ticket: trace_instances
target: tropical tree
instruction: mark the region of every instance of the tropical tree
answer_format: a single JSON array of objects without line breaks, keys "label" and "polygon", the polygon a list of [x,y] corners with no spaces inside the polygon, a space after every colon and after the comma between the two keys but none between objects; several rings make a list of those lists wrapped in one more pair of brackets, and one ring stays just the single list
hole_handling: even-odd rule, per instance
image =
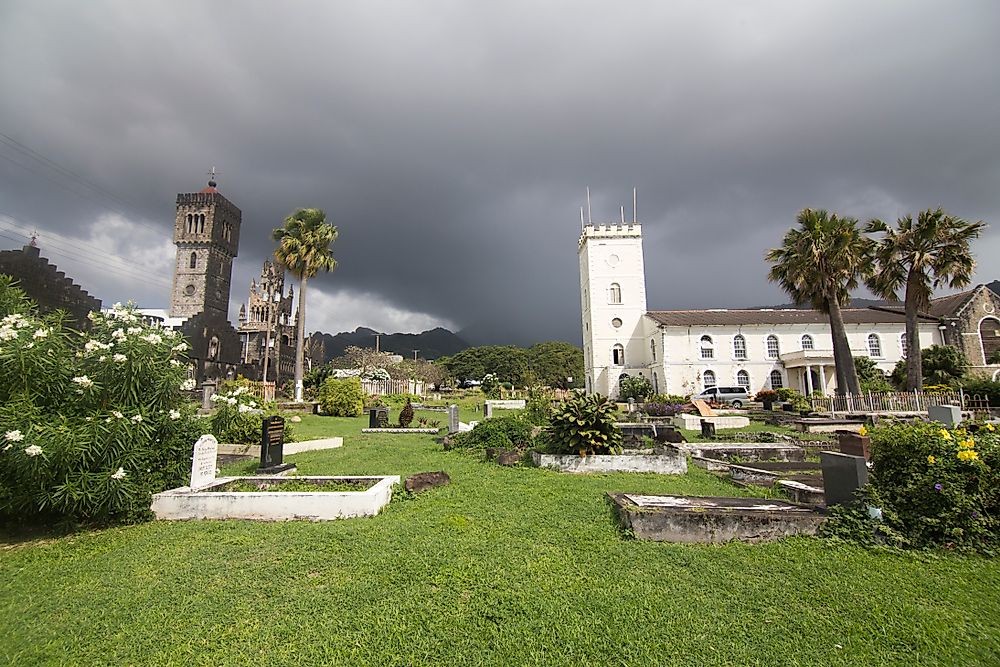
[{"label": "tropical tree", "polygon": [[933,290],[943,285],[953,288],[960,288],[969,284],[975,264],[970,248],[970,242],[979,236],[986,225],[982,222],[970,223],[960,218],[946,214],[941,208],[920,211],[915,221],[910,214],[899,218],[895,228],[878,219],[870,220],[864,232],[883,234],[875,243],[874,257],[878,270],[870,274],[865,282],[873,293],[883,298],[898,300],[897,292],[902,288],[906,289],[904,299],[907,371],[906,390],[922,388],[922,374],[921,351],[917,327],[919,314],[927,310]]},{"label": "tropical tree", "polygon": [[297,210],[285,219],[284,226],[273,230],[273,239],[279,243],[274,253],[275,259],[299,280],[300,286],[297,319],[298,332],[297,336],[295,370],[295,400],[302,401],[303,381],[306,291],[308,279],[315,276],[319,271],[330,272],[336,267],[336,261],[332,256],[330,246],[337,239],[338,231],[336,227],[327,223],[325,214],[321,209],[310,208]]},{"label": "tropical tree", "polygon": [[856,219],[837,215],[823,210],[804,209],[797,216],[798,227],[787,231],[781,247],[769,250],[765,258],[773,264],[767,277],[782,287],[798,305],[807,303],[829,317],[833,346],[838,393],[860,393],[860,387],[840,307],[849,304],[850,291],[857,287],[859,278],[867,277],[871,270],[870,241],[860,233]]}]

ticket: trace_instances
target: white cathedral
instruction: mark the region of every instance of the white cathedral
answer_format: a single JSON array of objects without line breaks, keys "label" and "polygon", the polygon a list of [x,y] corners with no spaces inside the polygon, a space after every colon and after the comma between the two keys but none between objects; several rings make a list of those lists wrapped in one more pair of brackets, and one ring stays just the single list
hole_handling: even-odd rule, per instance
[{"label": "white cathedral", "polygon": [[[623,377],[642,375],[651,382],[655,392],[688,396],[710,386],[744,386],[752,394],[764,388],[792,387],[808,395],[814,391],[832,393],[836,386],[832,341],[827,317],[818,311],[783,309],[721,309],[665,311],[647,311],[641,225],[635,222],[619,224],[585,224],[578,243],[586,391],[616,397]],[[842,311],[853,356],[870,356],[885,373],[891,373],[897,361],[905,356],[905,318],[902,312],[875,308],[846,308]],[[945,342],[939,319],[923,315],[918,326],[921,348]]]}]

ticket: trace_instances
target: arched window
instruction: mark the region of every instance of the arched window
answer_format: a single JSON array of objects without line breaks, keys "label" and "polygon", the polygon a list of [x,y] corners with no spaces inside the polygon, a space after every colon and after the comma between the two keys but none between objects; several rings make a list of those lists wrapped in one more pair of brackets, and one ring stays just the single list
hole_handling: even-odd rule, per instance
[{"label": "arched window", "polygon": [[625,350],[621,344],[615,344],[612,349],[612,360],[614,365],[618,365],[620,366],[625,364]]},{"label": "arched window", "polygon": [[906,332],[900,334],[899,343],[900,344],[901,356],[905,358],[907,354],[907,348],[908,350]]},{"label": "arched window", "polygon": [[658,381],[656,372],[654,371],[652,375],[653,381],[653,392],[655,393],[659,393],[658,390]]},{"label": "arched window", "polygon": [[749,373],[745,370],[738,371],[736,376],[738,385],[748,390],[749,392],[750,384],[750,378]]},{"label": "arched window", "polygon": [[703,372],[703,388],[706,389],[716,386],[716,377],[714,371],[708,370]]},{"label": "arched window", "polygon": [[801,338],[801,348],[804,350],[811,350],[815,349],[813,337],[809,334],[803,334]]},{"label": "arched window", "polygon": [[778,389],[783,387],[783,382],[781,372],[777,370],[772,370],[769,376],[770,385],[772,389]]},{"label": "arched window", "polygon": [[199,233],[204,233],[205,221],[205,214],[200,214],[199,217]]},{"label": "arched window", "polygon": [[651,339],[650,342],[651,360],[655,362],[656,360],[656,344],[655,339]]},{"label": "arched window", "polygon": [[619,283],[612,283],[609,288],[609,303],[614,304],[620,304],[622,301],[621,289]]},{"label": "arched window", "polygon": [[778,337],[772,334],[767,336],[766,341],[766,346],[767,358],[772,359],[778,358],[780,351]]},{"label": "arched window", "polygon": [[196,252],[192,252],[190,256],[189,267],[189,268],[194,269],[197,267],[197,256]]},{"label": "arched window", "polygon": [[712,338],[707,335],[703,335],[700,339],[700,359],[714,359],[714,344]]},{"label": "arched window", "polygon": [[747,350],[745,337],[741,334],[737,334],[733,340],[733,350],[734,358],[739,359],[747,359]]},{"label": "arched window", "polygon": [[1000,357],[1000,321],[994,317],[986,317],[980,322],[979,329],[979,335],[983,353],[983,362],[988,365],[996,363],[999,355]]},{"label": "arched window", "polygon": [[872,333],[867,337],[868,348],[870,357],[878,358],[882,357],[882,351],[880,339],[877,334]]}]

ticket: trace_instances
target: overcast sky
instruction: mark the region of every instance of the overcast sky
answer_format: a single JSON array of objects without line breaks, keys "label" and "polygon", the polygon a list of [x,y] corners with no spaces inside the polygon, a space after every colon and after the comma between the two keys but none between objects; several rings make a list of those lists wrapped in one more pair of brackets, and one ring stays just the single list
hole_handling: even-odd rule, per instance
[{"label": "overcast sky", "polygon": [[552,338],[580,341],[578,264],[579,208],[591,186],[595,221],[613,221],[638,187],[638,218],[643,224],[649,308],[758,307],[787,300],[766,278],[765,250],[778,244],[802,207],[825,208],[858,218],[889,218],[933,206],[992,225],[976,246],[978,283],[1000,278],[1000,38],[1000,2],[940,2],[493,2],[131,2],[3,0],[0,14],[0,248],[19,247],[34,229],[44,254],[105,303],[134,299],[145,307],[167,307],[174,252],[171,239],[175,194],[202,189],[210,166],[217,166],[219,189],[244,212],[231,300],[233,320],[251,280],[273,248],[269,232],[297,207],[321,207],[339,230],[336,271],[311,282],[307,327],[335,333],[364,325],[382,331],[418,331],[439,325],[523,344]]}]

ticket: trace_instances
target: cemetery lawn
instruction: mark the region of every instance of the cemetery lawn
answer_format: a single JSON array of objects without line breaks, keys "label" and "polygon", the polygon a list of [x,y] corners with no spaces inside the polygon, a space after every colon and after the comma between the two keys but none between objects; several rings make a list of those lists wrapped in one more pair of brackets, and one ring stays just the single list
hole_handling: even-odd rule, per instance
[{"label": "cemetery lawn", "polygon": [[[575,476],[528,468],[502,468],[456,452],[444,452],[431,435],[360,434],[368,420],[307,416],[299,426],[321,435],[344,435],[344,448],[293,455],[301,474],[401,474],[444,469],[453,483],[408,499],[400,491],[379,517],[319,523],[160,522],[32,540],[0,539],[0,664],[297,665],[1000,665],[1000,561],[952,554],[872,551],[811,537],[760,545],[684,546],[627,540],[612,523],[606,491],[733,496],[741,491],[697,468],[680,477],[634,474]],[[255,464],[236,464],[222,472],[251,471]]]}]

